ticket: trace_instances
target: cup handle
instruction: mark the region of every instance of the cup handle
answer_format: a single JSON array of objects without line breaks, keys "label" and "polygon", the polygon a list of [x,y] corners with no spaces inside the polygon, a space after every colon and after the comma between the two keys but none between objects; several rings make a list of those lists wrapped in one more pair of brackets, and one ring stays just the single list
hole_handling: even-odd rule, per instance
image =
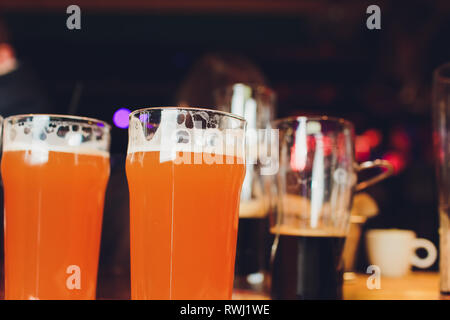
[{"label": "cup handle", "polygon": [[373,161],[367,161],[360,164],[356,164],[356,172],[360,172],[364,170],[373,168],[378,167],[385,168],[386,170],[365,181],[360,182],[355,186],[355,191],[360,191],[390,176],[393,172],[393,166],[389,162],[385,160],[378,159]]},{"label": "cup handle", "polygon": [[411,263],[415,266],[422,269],[430,267],[435,261],[437,257],[437,250],[434,244],[429,240],[421,238],[417,238],[419,239],[414,239],[413,244],[413,250],[415,251],[419,248],[424,248],[427,252],[427,256],[424,258],[420,258],[414,251],[414,255],[412,257]]}]

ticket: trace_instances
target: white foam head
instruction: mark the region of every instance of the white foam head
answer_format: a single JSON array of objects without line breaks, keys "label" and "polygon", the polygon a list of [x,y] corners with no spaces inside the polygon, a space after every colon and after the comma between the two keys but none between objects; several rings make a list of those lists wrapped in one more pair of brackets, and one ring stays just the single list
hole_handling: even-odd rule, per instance
[{"label": "white foam head", "polygon": [[3,147],[3,151],[25,151],[30,150],[34,153],[42,155],[51,151],[104,156],[109,156],[110,132],[110,126],[94,119],[53,115],[24,115],[6,118],[4,122]]},{"label": "white foam head", "polygon": [[[242,127],[227,128],[209,127],[209,122],[217,123],[219,120],[217,118],[224,115],[209,112],[195,109],[191,110],[185,109],[170,108],[166,109],[159,109],[161,117],[158,124],[153,124],[145,119],[144,120],[131,114],[130,119],[129,133],[128,154],[139,152],[146,152],[155,151],[160,152],[160,162],[175,160],[177,152],[203,152],[229,156],[244,157],[245,128],[242,124],[242,120],[236,120]],[[194,120],[192,126],[187,127],[185,119],[189,114],[192,118],[194,114],[202,119],[198,121]],[[139,115],[144,115],[149,118],[151,111]],[[180,122],[180,114],[184,119]]]}]

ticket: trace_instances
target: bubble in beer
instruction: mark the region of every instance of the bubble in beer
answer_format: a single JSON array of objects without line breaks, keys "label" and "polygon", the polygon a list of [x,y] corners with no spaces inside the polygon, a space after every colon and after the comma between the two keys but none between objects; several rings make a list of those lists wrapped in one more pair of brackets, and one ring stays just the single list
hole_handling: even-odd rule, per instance
[{"label": "bubble in beer", "polygon": [[69,126],[60,126],[57,131],[57,136],[60,137],[65,137],[65,136],[70,130]]},{"label": "bubble in beer", "polygon": [[[94,127],[93,131],[97,141],[101,140],[103,137],[103,130],[99,127]],[[72,130],[75,132],[79,131],[78,130],[78,129],[76,130]]]},{"label": "bubble in beer", "polygon": [[186,116],[185,124],[186,128],[191,129],[195,126],[194,125],[193,121],[192,116],[188,113]]},{"label": "bubble in beer", "polygon": [[83,127],[82,130],[82,140],[83,142],[91,140],[92,136],[92,128],[90,127]]},{"label": "bubble in beer", "polygon": [[44,128],[44,131],[48,134],[52,133],[54,131],[54,127],[52,126],[48,126]]},{"label": "bubble in beer", "polygon": [[179,113],[181,114],[178,114],[177,118],[177,122],[180,126],[185,120],[185,115],[183,113]]},{"label": "bubble in beer", "polygon": [[90,127],[83,127],[82,129],[83,133],[88,134],[88,135],[92,134],[92,128]]},{"label": "bubble in beer", "polygon": [[176,134],[176,139],[177,143],[185,143],[185,144],[189,143],[189,133],[187,131],[183,130],[178,130]]},{"label": "bubble in beer", "polygon": [[196,128],[199,129],[205,129],[207,125],[208,120],[208,116],[206,112],[199,112],[201,113],[196,113],[194,116],[194,123]]}]

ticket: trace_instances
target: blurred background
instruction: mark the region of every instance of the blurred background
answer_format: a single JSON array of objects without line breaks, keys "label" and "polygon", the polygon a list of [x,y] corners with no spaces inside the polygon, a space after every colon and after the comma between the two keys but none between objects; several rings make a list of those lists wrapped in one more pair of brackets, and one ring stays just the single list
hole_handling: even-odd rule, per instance
[{"label": "blurred background", "polygon": [[[357,134],[356,149],[358,162],[383,157],[395,166],[395,176],[369,189],[368,193],[378,202],[379,214],[367,222],[364,228],[399,228],[415,230],[418,236],[428,238],[438,245],[438,222],[432,148],[430,91],[432,70],[450,59],[450,2],[443,0],[383,1],[279,0],[214,0],[172,1],[116,0],[107,1],[93,0],[64,1],[60,0],[1,0],[0,8],[0,114],[4,116],[28,112],[68,113],[98,118],[115,125],[112,134],[112,168],[105,209],[99,277],[115,279],[124,285],[123,290],[117,290],[114,281],[103,281],[98,293],[99,297],[126,298],[129,294],[128,227],[128,195],[124,167],[127,139],[127,129],[122,120],[127,111],[143,107],[176,105],[181,102],[199,106],[213,106],[211,91],[217,87],[239,81],[265,83],[277,93],[277,117],[305,114],[324,114],[346,118],[354,122]],[[68,30],[66,26],[66,7],[76,3],[81,9],[81,30]],[[366,26],[366,7],[376,3],[381,9],[381,30],[368,30]],[[363,272],[368,264],[361,242],[356,267]],[[16,61],[9,70],[7,62]],[[437,261],[431,269],[437,270]]]}]

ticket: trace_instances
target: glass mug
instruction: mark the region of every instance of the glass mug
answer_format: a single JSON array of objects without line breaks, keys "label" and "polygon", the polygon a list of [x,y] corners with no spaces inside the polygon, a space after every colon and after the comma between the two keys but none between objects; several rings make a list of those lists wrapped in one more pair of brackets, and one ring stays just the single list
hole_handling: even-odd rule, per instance
[{"label": "glass mug", "polygon": [[241,188],[245,173],[245,120],[232,114],[205,109],[168,107],[136,110],[130,114],[129,140],[126,167],[130,198],[131,299],[231,299],[238,221],[239,200]]},{"label": "glass mug", "polygon": [[439,218],[440,223],[439,230],[439,258],[440,280],[440,290],[442,295],[450,295],[450,147],[450,62],[441,66],[434,71],[433,84],[433,133],[435,152],[437,182],[439,198],[438,196]]},{"label": "glass mug", "polygon": [[[389,176],[392,172],[392,167],[387,161],[379,160],[365,162],[359,165],[354,162],[354,126],[346,120],[326,117],[293,117],[275,121],[274,125],[279,131],[280,164],[277,179],[278,192],[277,211],[271,222],[271,232],[274,236],[274,243],[272,249],[272,282],[271,295],[273,299],[340,299],[342,295],[342,278],[343,266],[341,258],[349,223],[353,192],[361,190]],[[384,167],[385,171],[366,181],[357,183],[357,171],[374,167]]]},{"label": "glass mug", "polygon": [[[246,174],[242,187],[239,212],[239,226],[237,243],[234,288],[259,294],[268,295],[268,275],[271,240],[269,234],[269,213],[272,209],[271,188],[275,187],[274,175],[263,175],[262,167],[267,166],[259,154],[264,150],[262,144],[267,143],[265,135],[259,134],[262,130],[270,128],[270,123],[274,120],[276,95],[272,89],[262,85],[253,85],[237,83],[217,90],[215,94],[216,104],[219,110],[229,112],[244,117],[247,122],[247,149]],[[274,136],[275,143],[279,137]],[[261,156],[267,158],[266,154]],[[249,155],[253,158],[251,162]]]},{"label": "glass mug", "polygon": [[100,120],[73,116],[33,114],[8,117],[4,121],[3,150],[1,169],[4,191],[5,251],[5,299],[96,299],[97,270],[105,190],[109,176],[109,158],[110,126]]}]

